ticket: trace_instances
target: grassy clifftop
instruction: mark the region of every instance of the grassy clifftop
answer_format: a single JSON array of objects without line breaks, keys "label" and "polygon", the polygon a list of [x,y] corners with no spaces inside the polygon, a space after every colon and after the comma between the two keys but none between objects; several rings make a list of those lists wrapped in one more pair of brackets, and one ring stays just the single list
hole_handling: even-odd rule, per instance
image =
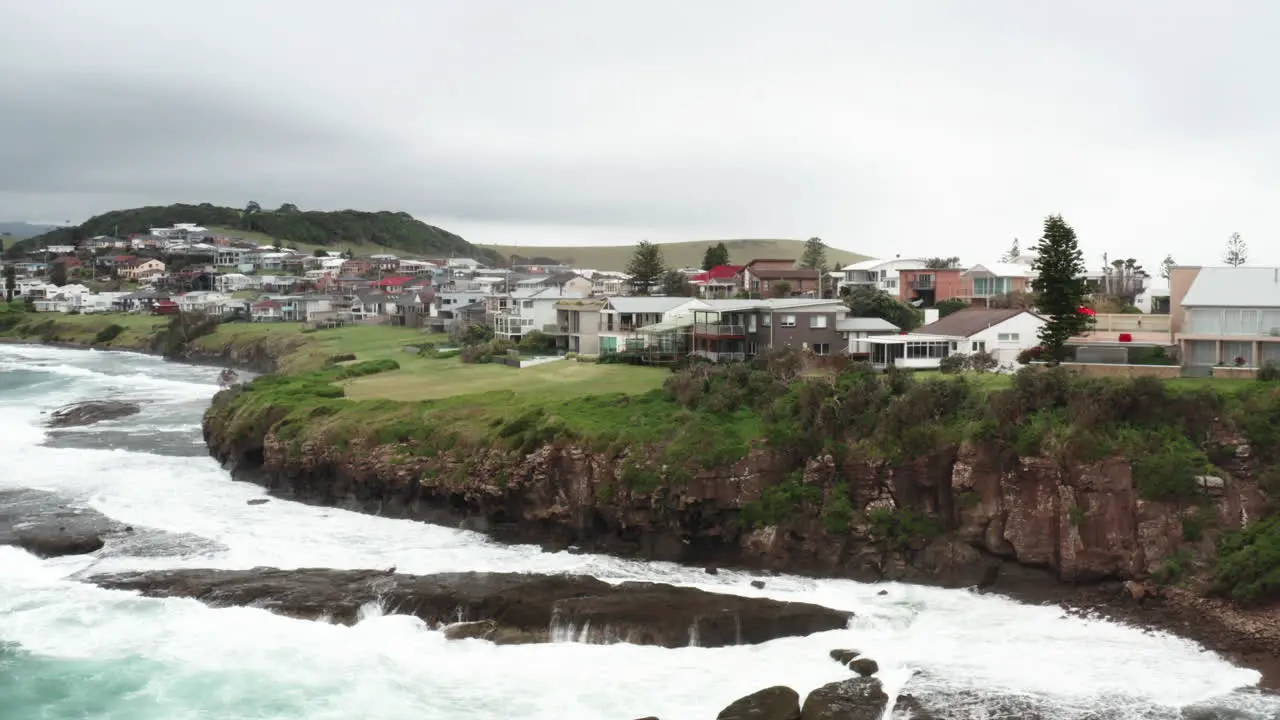
[{"label": "grassy clifftop", "polygon": [[6,253],[21,252],[46,244],[75,244],[81,240],[98,235],[122,235],[144,232],[153,227],[166,227],[178,223],[194,223],[211,228],[218,228],[231,234],[254,234],[254,239],[310,247],[326,247],[339,250],[366,245],[423,255],[468,256],[487,262],[498,261],[497,253],[473,245],[455,234],[424,223],[403,212],[327,211],[301,211],[291,206],[283,206],[279,209],[249,211],[204,203],[199,205],[177,204],[166,206],[152,206],[113,211],[92,217],[77,227],[59,228],[14,244]]}]

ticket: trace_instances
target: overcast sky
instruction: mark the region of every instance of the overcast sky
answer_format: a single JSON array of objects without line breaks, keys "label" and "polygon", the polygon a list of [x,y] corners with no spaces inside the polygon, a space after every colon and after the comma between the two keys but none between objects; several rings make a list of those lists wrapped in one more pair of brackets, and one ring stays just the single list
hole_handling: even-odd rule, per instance
[{"label": "overcast sky", "polygon": [[722,237],[822,237],[831,245],[876,256],[960,255],[966,264],[994,260],[1016,237],[1033,242],[1045,215],[1060,212],[1075,226],[1092,267],[1105,251],[1156,265],[1167,251],[1182,263],[1218,263],[1226,237],[1238,230],[1250,244],[1250,264],[1280,263],[1280,88],[1273,75],[1280,66],[1280,2],[1172,0],[923,0],[879,1],[637,0],[7,0],[0,4],[0,219],[77,220],[112,208],[176,202],[405,210],[480,243],[592,244]]}]

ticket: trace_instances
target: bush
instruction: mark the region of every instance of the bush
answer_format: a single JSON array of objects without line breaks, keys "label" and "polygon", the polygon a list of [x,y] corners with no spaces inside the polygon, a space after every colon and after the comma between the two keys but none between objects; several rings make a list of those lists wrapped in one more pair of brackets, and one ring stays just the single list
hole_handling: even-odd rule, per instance
[{"label": "bush", "polygon": [[126,329],[122,326],[114,323],[105,327],[96,334],[91,344],[95,345],[110,343]]},{"label": "bush", "polygon": [[968,361],[968,368],[979,373],[989,372],[996,369],[999,365],[998,359],[991,353],[984,351],[980,351],[969,356]]},{"label": "bush", "polygon": [[1044,350],[1043,346],[1035,346],[1019,352],[1016,358],[1017,363],[1024,365],[1034,362],[1038,362],[1043,354]]},{"label": "bush", "polygon": [[556,337],[539,331],[532,331],[522,336],[518,346],[520,351],[527,353],[547,353],[554,352],[556,344]]},{"label": "bush", "polygon": [[338,371],[335,377],[339,379],[348,379],[401,369],[397,360],[389,359],[366,361],[345,367]]},{"label": "bush", "polygon": [[930,517],[906,508],[891,509],[887,508],[878,508],[868,512],[869,533],[872,539],[892,550],[905,550],[915,545],[921,545],[941,533],[942,529],[936,520]]},{"label": "bush", "polygon": [[1213,591],[1242,604],[1262,603],[1280,598],[1280,516],[1274,516],[1252,523],[1241,530],[1225,537],[1219,546],[1219,555],[1214,577]]},{"label": "bush", "polygon": [[1273,382],[1280,381],[1280,365],[1269,362],[1264,364],[1258,369],[1256,379],[1261,382]]},{"label": "bush", "polygon": [[745,503],[741,512],[741,520],[749,527],[760,527],[778,525],[790,517],[804,505],[816,505],[822,502],[822,492],[817,486],[803,484],[800,472],[793,472],[778,484],[764,489],[759,500]]},{"label": "bush", "polygon": [[1197,477],[1209,472],[1208,461],[1203,452],[1194,446],[1184,437],[1174,436],[1154,439],[1147,447],[1141,448],[1132,462],[1133,479],[1140,497],[1147,500],[1171,502],[1194,500],[1200,496]]},{"label": "bush", "polygon": [[955,353],[942,358],[939,362],[939,371],[945,374],[957,374],[962,372],[968,367],[969,359],[967,355],[959,353]]},{"label": "bush", "polygon": [[482,343],[464,346],[458,356],[463,363],[478,364],[491,362],[496,358],[504,358],[508,352],[517,349],[516,345],[509,340],[498,338]]}]

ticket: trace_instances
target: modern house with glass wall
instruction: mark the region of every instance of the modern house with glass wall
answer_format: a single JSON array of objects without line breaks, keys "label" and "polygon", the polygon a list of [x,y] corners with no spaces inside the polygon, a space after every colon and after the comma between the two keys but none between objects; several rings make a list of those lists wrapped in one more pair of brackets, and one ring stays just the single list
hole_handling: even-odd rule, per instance
[{"label": "modern house with glass wall", "polygon": [[1174,267],[1170,273],[1170,323],[1185,366],[1236,366],[1254,368],[1269,364],[1280,365],[1280,267]]}]

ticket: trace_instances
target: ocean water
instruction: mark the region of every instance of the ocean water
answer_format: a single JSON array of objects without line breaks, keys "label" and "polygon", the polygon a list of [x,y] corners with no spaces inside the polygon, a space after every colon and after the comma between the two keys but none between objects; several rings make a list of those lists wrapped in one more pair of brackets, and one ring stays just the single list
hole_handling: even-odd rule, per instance
[{"label": "ocean water", "polygon": [[[0,345],[0,488],[40,488],[129,524],[185,534],[189,542],[157,548],[110,545],[94,555],[43,560],[14,548],[0,546],[0,720],[445,720],[622,720],[651,715],[667,720],[709,720],[735,698],[771,685],[788,684],[801,692],[850,675],[826,657],[830,648],[855,647],[879,662],[886,690],[946,702],[952,717],[990,718],[994,706],[1025,702],[1052,719],[1181,718],[1184,706],[1220,708],[1222,718],[1280,718],[1280,700],[1251,690],[1259,676],[1181,639],[1106,622],[1063,617],[1057,608],[1021,605],[1001,598],[915,586],[771,576],[759,591],[745,572],[704,573],[696,569],[501,545],[471,532],[279,501],[247,505],[264,494],[257,486],[233,482],[203,451],[198,419],[216,388],[216,369],[170,364],[142,355]],[[387,614],[371,605],[352,628],[290,619],[249,608],[212,609],[192,600],[142,598],[127,592],[103,590],[77,580],[87,573],[182,567],[387,568],[414,573],[469,570],[589,573],[608,581],[657,580],[731,593],[822,603],[858,614],[848,629],[746,647],[677,649],[572,643],[498,647],[479,641],[447,641],[414,618]],[[138,415],[56,434],[41,428],[42,414],[67,402],[108,397],[136,400],[144,406]]]}]

